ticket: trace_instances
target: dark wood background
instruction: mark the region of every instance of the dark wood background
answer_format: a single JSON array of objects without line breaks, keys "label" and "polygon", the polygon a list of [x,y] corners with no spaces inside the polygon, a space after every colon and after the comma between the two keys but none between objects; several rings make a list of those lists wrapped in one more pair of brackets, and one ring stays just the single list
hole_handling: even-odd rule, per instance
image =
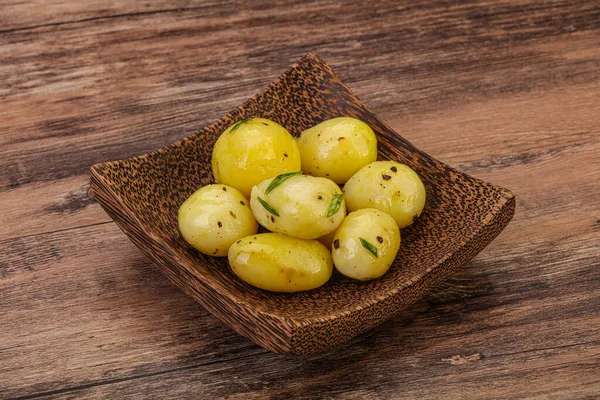
[{"label": "dark wood background", "polygon": [[[352,399],[438,398],[451,399],[533,398],[573,399],[600,397],[600,6],[597,1],[449,1],[437,0],[361,2],[307,1],[252,2],[212,1],[138,1],[10,0],[0,3],[0,398],[319,398]],[[327,354],[306,358],[271,354],[233,332],[171,285],[126,238],[90,196],[88,169],[93,163],[139,155],[178,140],[223,115],[268,84],[299,57],[315,49],[354,91],[386,122],[420,148],[456,168],[512,190],[517,196],[516,218],[496,240],[441,289],[378,328]]]}]

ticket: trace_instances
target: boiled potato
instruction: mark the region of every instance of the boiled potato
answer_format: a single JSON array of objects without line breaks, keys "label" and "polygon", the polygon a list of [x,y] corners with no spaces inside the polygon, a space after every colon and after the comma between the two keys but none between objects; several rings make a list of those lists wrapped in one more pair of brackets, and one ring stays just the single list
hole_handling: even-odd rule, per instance
[{"label": "boiled potato", "polygon": [[377,159],[377,139],[372,129],[365,123],[357,119],[349,117],[341,117],[328,120],[302,132],[297,141],[300,150],[303,172],[309,175],[328,178],[339,184],[343,184],[362,167]]},{"label": "boiled potato", "polygon": [[291,174],[278,175],[278,177],[265,180],[253,188],[250,202],[253,213],[260,224],[269,230],[304,239],[315,239],[333,231],[337,228],[346,215],[346,208],[341,189],[332,180],[302,175],[297,171],[297,175]]},{"label": "boiled potato", "polygon": [[249,206],[248,200],[235,188],[220,184],[206,185],[195,192],[180,206],[178,214],[178,226],[185,241],[204,254],[215,256],[226,256],[231,245],[239,239],[257,233],[258,225]]},{"label": "boiled potato", "polygon": [[315,240],[305,240],[291,237],[276,233],[265,233],[250,236],[239,240],[231,246],[228,256],[230,265],[234,273],[243,280],[252,285],[262,289],[279,292],[293,292],[314,289],[326,283],[332,275],[333,266],[330,252],[320,243]]},{"label": "boiled potato", "polygon": [[348,210],[352,211],[364,208],[375,208],[391,215],[396,221],[400,229],[409,225],[421,214],[425,204],[426,195],[424,186],[418,175],[408,166],[392,161],[378,161],[365,166],[349,179],[344,188]]},{"label": "boiled potato", "polygon": [[216,182],[232,186],[239,190],[244,195],[249,197],[252,187],[264,180],[286,172],[297,171],[301,169],[300,154],[295,140],[285,128],[273,121],[262,118],[254,118],[238,122],[225,130],[214,145],[212,156],[212,169]]},{"label": "boiled potato", "polygon": [[344,220],[334,236],[332,252],[333,261],[336,269],[345,276],[359,280],[371,280],[381,276],[389,269],[395,258],[400,246],[400,231],[395,221],[390,215],[375,209],[362,209],[350,213]]}]

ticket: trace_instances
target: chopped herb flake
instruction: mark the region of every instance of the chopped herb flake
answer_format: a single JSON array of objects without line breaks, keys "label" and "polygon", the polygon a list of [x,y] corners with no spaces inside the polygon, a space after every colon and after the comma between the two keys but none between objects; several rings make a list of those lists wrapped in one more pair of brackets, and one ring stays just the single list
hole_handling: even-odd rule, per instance
[{"label": "chopped herb flake", "polygon": [[377,248],[372,244],[366,240],[360,237],[359,238],[361,243],[363,247],[369,251],[371,253],[377,258],[378,256],[377,252]]},{"label": "chopped herb flake", "polygon": [[264,208],[272,214],[276,216],[279,216],[279,214],[275,208],[274,208],[264,200],[260,197],[257,197],[258,200]]},{"label": "chopped herb flake", "polygon": [[250,119],[243,119],[235,124],[231,129],[229,133],[229,134],[233,134],[236,130],[244,124],[250,121]]},{"label": "chopped herb flake", "polygon": [[302,174],[302,171],[294,171],[296,172],[292,172],[281,174],[274,178],[271,182],[267,188],[265,192],[265,195],[269,194],[274,189],[285,181],[293,176],[300,175]]},{"label": "chopped herb flake", "polygon": [[330,217],[336,214],[339,210],[340,209],[344,194],[338,194],[334,195],[330,203],[327,214],[327,217]]}]

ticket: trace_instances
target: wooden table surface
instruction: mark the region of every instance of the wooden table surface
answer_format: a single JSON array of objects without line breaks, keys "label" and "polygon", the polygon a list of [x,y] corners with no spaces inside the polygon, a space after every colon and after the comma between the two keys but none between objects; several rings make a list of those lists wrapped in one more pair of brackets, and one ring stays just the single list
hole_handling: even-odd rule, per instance
[{"label": "wooden table surface", "polygon": [[[404,1],[356,2],[313,1],[245,2],[221,1],[139,1],[9,0],[0,4],[0,398],[177,398],[494,399],[600,399],[600,5],[596,0]],[[315,49],[380,117],[418,147],[458,169],[512,190],[517,195],[517,215],[501,235],[448,283],[400,315],[328,354],[303,358],[273,354],[239,336],[171,285],[120,231],[91,196],[88,170],[93,163],[134,156],[169,144],[212,122],[260,90],[301,56]]]}]

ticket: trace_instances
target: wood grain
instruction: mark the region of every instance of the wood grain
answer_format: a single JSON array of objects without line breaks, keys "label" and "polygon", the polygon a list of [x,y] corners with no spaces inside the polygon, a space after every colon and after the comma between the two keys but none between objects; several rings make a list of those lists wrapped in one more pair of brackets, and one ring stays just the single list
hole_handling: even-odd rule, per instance
[{"label": "wood grain", "polygon": [[[0,324],[0,397],[38,397],[57,390],[56,398],[156,397],[223,396],[257,398],[290,397],[294,392],[308,398],[420,398],[543,398],[569,399],[594,398],[599,392],[599,317],[600,153],[600,8],[595,1],[378,2],[376,6],[367,3],[281,2],[277,6],[204,3],[204,9],[145,14],[143,3],[117,2],[84,10],[77,2],[55,1],[52,8],[22,6],[19,2],[3,3],[0,27],[0,119]],[[316,49],[375,112],[418,147],[457,168],[513,190],[519,199],[514,222],[444,290],[336,353],[313,359],[290,359],[266,353],[230,331],[173,288],[118,231],[87,193],[87,169],[95,162],[133,156],[166,145],[213,121],[265,86],[299,56]],[[89,252],[89,243],[112,250],[104,253]]]}]

